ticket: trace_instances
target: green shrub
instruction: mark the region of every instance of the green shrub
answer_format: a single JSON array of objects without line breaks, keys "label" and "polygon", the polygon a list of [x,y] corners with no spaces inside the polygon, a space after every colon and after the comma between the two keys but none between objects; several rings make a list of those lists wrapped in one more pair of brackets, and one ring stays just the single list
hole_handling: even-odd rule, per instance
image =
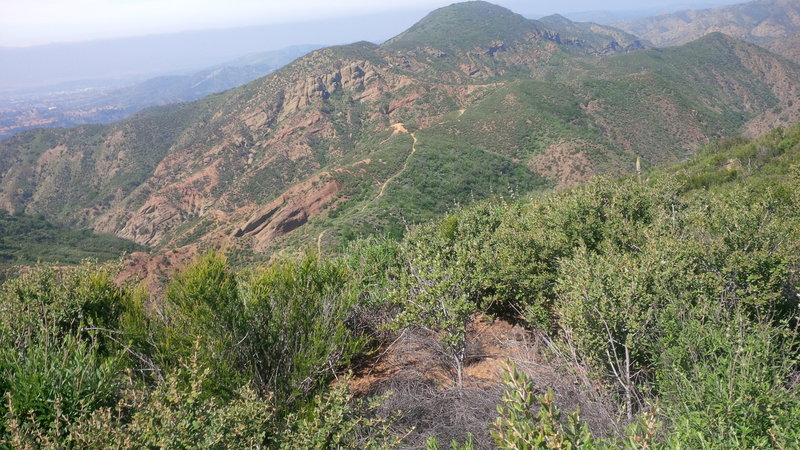
[{"label": "green shrub", "polygon": [[163,369],[173,369],[181,358],[188,358],[194,353],[194,341],[201,338],[198,356],[204,366],[215,367],[211,377],[216,387],[210,390],[218,394],[231,393],[247,379],[237,365],[237,355],[233,346],[247,333],[247,319],[243,313],[244,305],[240,299],[237,279],[224,257],[215,253],[209,253],[200,257],[175,276],[166,289],[161,321],[156,322],[154,331],[157,353],[157,364]]},{"label": "green shrub", "polygon": [[376,410],[382,400],[381,396],[370,400],[355,399],[348,388],[348,379],[342,379],[329,391],[315,396],[310,404],[298,412],[291,414],[285,419],[286,427],[277,439],[281,440],[279,447],[287,449],[303,448],[308,449],[352,448],[369,449],[387,449],[399,446],[401,439],[391,432],[392,418],[384,418],[377,415]]},{"label": "green shrub", "polygon": [[6,424],[5,431],[9,432],[10,421],[18,421],[26,433],[34,434],[49,429],[62,418],[69,420],[74,419],[85,413],[114,403],[118,389],[121,357],[101,357],[96,343],[87,341],[73,334],[60,336],[39,336],[41,340],[34,342],[23,348],[0,348],[0,391],[3,395],[3,403],[0,407],[0,416]]},{"label": "green shrub", "polygon": [[359,296],[350,281],[350,274],[345,265],[336,261],[323,261],[311,254],[301,259],[278,262],[250,273],[242,284],[243,310],[239,313],[248,321],[247,329],[237,347],[239,366],[249,368],[253,380],[262,390],[274,393],[279,402],[291,402],[304,398],[320,387],[340,368],[363,349],[364,339],[348,327],[348,319]]},{"label": "green shrub", "polygon": [[499,416],[492,425],[492,434],[498,447],[502,449],[587,449],[594,448],[595,444],[587,426],[579,420],[579,412],[569,415],[567,428],[560,423],[561,413],[554,403],[552,391],[548,390],[546,394],[537,398],[539,405],[538,414],[534,415],[531,409],[534,401],[532,385],[525,375],[512,366],[510,370],[504,374],[504,383],[506,387],[501,404],[497,407]]},{"label": "green shrub", "polygon": [[76,268],[58,270],[47,266],[35,268],[15,279],[7,281],[0,289],[0,394],[3,398],[0,414],[7,426],[15,418],[25,418],[19,423],[29,433],[36,434],[48,429],[62,417],[69,419],[113,403],[116,397],[120,371],[133,362],[123,354],[123,346],[130,338],[123,326],[135,323],[140,312],[136,298],[129,289],[118,287],[113,281],[114,266],[100,266],[87,262]]},{"label": "green shrub", "polygon": [[694,448],[713,446],[721,448],[789,448],[799,443],[797,412],[800,408],[800,398],[786,385],[798,365],[798,343],[795,327],[787,324],[777,326],[767,321],[755,321],[742,305],[734,306],[713,299],[690,308],[685,305],[670,305],[664,319],[664,334],[659,343],[661,350],[655,370],[662,412],[671,424],[667,442],[671,445],[682,445]]},{"label": "green shrub", "polygon": [[118,287],[114,281],[115,268],[111,266],[99,266],[89,261],[75,268],[60,270],[47,266],[37,267],[15,279],[9,280],[0,287],[0,328],[4,333],[2,340],[21,346],[37,339],[39,332],[61,334],[74,333],[87,328],[119,329],[123,317],[136,313],[136,304],[128,289]]},{"label": "green shrub", "polygon": [[645,413],[629,425],[621,437],[609,437],[601,439],[594,437],[585,423],[581,421],[579,411],[569,414],[565,422],[561,417],[561,412],[554,402],[553,392],[549,390],[543,395],[537,396],[538,410],[535,415],[532,409],[534,402],[533,387],[527,376],[512,365],[503,376],[505,389],[501,402],[497,407],[499,416],[492,425],[491,433],[499,449],[614,449],[618,448],[633,449],[644,449],[658,447],[657,434],[660,424],[656,421],[654,413]]},{"label": "green shrub", "polygon": [[314,255],[279,262],[238,275],[234,274],[224,257],[213,253],[201,257],[177,275],[167,288],[164,319],[155,335],[161,363],[168,367],[174,367],[175,359],[190,356],[194,339],[201,339],[199,357],[204,365],[214,368],[211,393],[230,394],[245,383],[253,383],[262,393],[274,393],[278,406],[306,398],[363,347],[363,339],[347,326],[350,313],[358,298],[346,266],[339,261],[321,261]]},{"label": "green shrub", "polygon": [[210,368],[203,366],[200,357],[196,355],[187,361],[181,361],[178,368],[168,373],[163,381],[149,391],[142,391],[131,387],[125,393],[122,400],[113,408],[103,408],[69,425],[69,437],[64,442],[78,448],[255,448],[262,446],[275,431],[275,410],[268,397],[261,398],[251,389],[244,387],[238,390],[229,398],[222,400],[209,396],[205,389],[212,381]]}]

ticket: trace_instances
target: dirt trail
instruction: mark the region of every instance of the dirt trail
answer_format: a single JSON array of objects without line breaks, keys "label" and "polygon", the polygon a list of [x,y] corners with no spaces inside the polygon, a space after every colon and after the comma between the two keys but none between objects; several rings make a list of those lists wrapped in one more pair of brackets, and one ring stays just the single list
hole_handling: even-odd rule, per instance
[{"label": "dirt trail", "polygon": [[322,249],[321,244],[322,246],[322,241],[323,237],[327,230],[323,230],[319,235],[317,240],[317,244],[318,256],[321,257],[322,255]]},{"label": "dirt trail", "polygon": [[412,147],[411,151],[406,160],[403,166],[400,171],[395,174],[387,179],[383,184],[379,193],[376,198],[376,200],[382,197],[388,184],[399,176],[407,169],[411,156],[415,154],[416,150],[417,139],[414,133],[409,133],[402,123],[391,125],[394,129],[393,135],[400,133],[406,133],[410,135],[413,140]]},{"label": "dirt trail", "polygon": [[391,126],[392,130],[393,128],[393,132],[392,134],[393,136],[400,133],[404,133],[409,134],[408,130],[405,127],[403,123],[396,123]]}]

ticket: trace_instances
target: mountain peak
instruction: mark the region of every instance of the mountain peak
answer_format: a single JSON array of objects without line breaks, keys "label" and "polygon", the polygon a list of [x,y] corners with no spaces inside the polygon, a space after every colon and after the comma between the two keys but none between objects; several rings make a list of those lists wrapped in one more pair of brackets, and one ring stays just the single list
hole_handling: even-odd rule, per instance
[{"label": "mountain peak", "polygon": [[713,31],[688,43],[687,45],[692,47],[703,46],[716,46],[721,45],[725,47],[734,47],[747,44],[743,41],[735,38],[725,33],[718,31]]},{"label": "mountain peak", "polygon": [[575,23],[573,21],[558,13],[540,18],[539,21],[544,22],[571,24]]},{"label": "mountain peak", "polygon": [[429,46],[452,49],[463,49],[493,41],[516,41],[523,40],[529,34],[538,30],[536,22],[528,19],[505,8],[485,1],[469,1],[454,4],[433,11],[406,31],[385,43],[383,47],[395,50],[406,50]]}]

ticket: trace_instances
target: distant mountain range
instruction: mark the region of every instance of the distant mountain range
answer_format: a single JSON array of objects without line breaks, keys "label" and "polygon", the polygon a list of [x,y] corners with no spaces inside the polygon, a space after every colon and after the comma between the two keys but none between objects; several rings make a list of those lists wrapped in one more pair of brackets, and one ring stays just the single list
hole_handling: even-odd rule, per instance
[{"label": "distant mountain range", "polygon": [[800,0],[757,0],[752,2],[703,10],[687,10],[672,14],[666,14],[635,20],[616,23],[615,26],[645,39],[657,46],[668,46],[684,44],[712,32],[722,32],[732,37],[764,46],[800,62],[797,58],[797,34],[800,30]]},{"label": "distant mountain range", "polygon": [[79,83],[73,83],[73,87],[60,88],[56,87],[20,93],[7,93],[0,100],[0,139],[28,129],[40,127],[63,127],[95,123],[109,123],[121,120],[147,107],[191,101],[241,85],[265,75],[320,46],[308,45],[292,47],[281,50],[254,54],[214,67],[186,75],[161,76],[123,87],[84,87]]},{"label": "distant mountain range", "polygon": [[712,8],[732,3],[730,0],[697,0],[678,3],[673,1],[666,5],[656,5],[643,4],[630,8],[614,10],[608,9],[608,5],[604,3],[600,3],[596,5],[596,10],[568,12],[562,14],[571,20],[578,22],[591,22],[606,25],[612,25],[620,22],[646,18],[681,10],[693,9]]},{"label": "distant mountain range", "polygon": [[639,159],[644,166],[682,161],[710,140],[742,133],[756,134],[800,119],[800,67],[764,49],[717,32],[681,46],[653,50],[647,42],[617,28],[572,22],[558,15],[533,21],[486,2],[466,2],[436,10],[403,33],[381,45],[364,42],[314,51],[272,74],[235,89],[193,102],[148,109],[116,124],[28,131],[0,142],[0,209],[42,216],[51,221],[111,233],[157,250],[163,259],[148,259],[148,267],[191,257],[202,248],[219,247],[244,260],[286,247],[335,245],[359,235],[377,233],[401,234],[406,225],[447,212],[454,205],[501,194],[518,195],[577,183],[595,174],[632,172]]}]

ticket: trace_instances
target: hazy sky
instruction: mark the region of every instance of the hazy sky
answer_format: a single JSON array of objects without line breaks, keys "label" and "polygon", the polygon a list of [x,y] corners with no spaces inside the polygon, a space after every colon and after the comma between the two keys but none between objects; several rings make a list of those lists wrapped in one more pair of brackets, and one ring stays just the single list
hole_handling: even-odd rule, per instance
[{"label": "hazy sky", "polygon": [[[451,0],[263,0],[0,0],[0,46],[23,46],[59,42],[174,32],[196,29],[219,28],[318,20],[395,11],[427,11],[455,2]],[[601,3],[594,0],[499,0],[495,2],[527,15],[596,10],[642,9],[657,6],[667,8],[673,6],[692,7],[692,0],[605,0]],[[735,3],[735,0],[706,0],[704,4]]]}]

